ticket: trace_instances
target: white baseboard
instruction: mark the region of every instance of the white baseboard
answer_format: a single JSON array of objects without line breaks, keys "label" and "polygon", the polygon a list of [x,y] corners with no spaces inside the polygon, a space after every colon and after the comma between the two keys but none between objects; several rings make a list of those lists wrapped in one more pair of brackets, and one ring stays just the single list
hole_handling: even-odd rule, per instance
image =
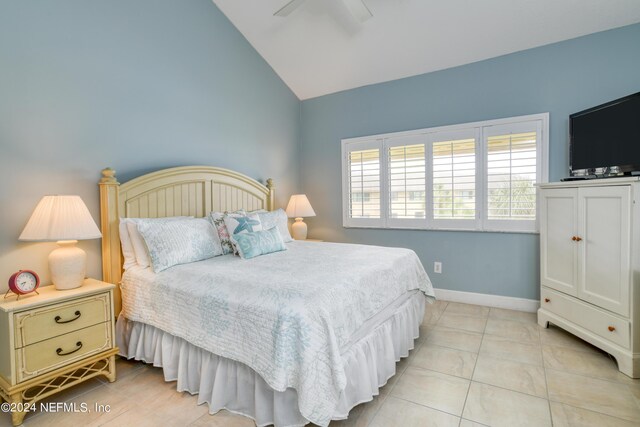
[{"label": "white baseboard", "polygon": [[536,312],[540,305],[539,300],[526,299],[522,298],[502,296],[443,289],[434,289],[437,299],[441,299],[446,301],[480,305],[492,307],[508,309],[529,312]]}]

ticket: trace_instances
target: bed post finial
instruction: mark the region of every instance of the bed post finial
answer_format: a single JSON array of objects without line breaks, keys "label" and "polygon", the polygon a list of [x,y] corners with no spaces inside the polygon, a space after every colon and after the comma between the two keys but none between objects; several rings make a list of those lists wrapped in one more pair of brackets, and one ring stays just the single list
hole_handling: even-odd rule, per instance
[{"label": "bed post finial", "polygon": [[271,211],[275,210],[275,189],[276,187],[274,183],[272,178],[268,178],[266,181],[266,186],[269,191],[268,201],[267,206],[267,210]]},{"label": "bed post finial", "polygon": [[[121,279],[122,269],[120,245],[112,242],[119,242],[119,204],[118,200],[119,192],[119,184],[116,178],[116,171],[111,168],[106,168],[101,171],[102,176],[99,183],[100,195],[100,221],[102,237],[102,265],[103,281],[118,285]],[[114,306],[115,316],[120,312],[120,298],[119,287],[115,287]]]},{"label": "bed post finial", "polygon": [[100,184],[118,184],[116,177],[115,178],[116,171],[110,167],[107,167],[101,171],[102,177],[100,181]]}]

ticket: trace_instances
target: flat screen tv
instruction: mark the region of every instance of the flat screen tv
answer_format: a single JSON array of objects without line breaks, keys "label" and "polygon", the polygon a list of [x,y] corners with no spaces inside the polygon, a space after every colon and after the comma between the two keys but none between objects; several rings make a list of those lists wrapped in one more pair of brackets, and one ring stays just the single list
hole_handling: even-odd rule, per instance
[{"label": "flat screen tv", "polygon": [[609,171],[624,173],[640,171],[640,92],[570,115],[570,167],[572,176],[597,173],[605,174]]}]

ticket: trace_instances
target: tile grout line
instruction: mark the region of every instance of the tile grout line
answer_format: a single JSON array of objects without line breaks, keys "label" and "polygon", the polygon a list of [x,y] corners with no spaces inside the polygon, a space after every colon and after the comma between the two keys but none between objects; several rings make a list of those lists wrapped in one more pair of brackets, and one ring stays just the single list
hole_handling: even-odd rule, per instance
[{"label": "tile grout line", "polygon": [[550,397],[549,384],[547,376],[547,369],[545,361],[541,335],[538,329],[538,333],[540,345],[540,351],[542,362],[543,371],[544,373],[545,385],[547,393],[547,401],[551,423],[551,426],[553,427],[554,425],[553,413],[551,407],[551,401]]},{"label": "tile grout line", "polygon": [[633,422],[633,421],[613,415],[607,414],[597,411],[580,407],[566,403],[557,401],[553,401],[554,403],[558,403],[564,406],[568,406],[572,408],[584,411],[589,412],[607,417],[613,418],[617,420],[621,420],[627,422]]},{"label": "tile grout line", "polygon": [[545,366],[545,370],[548,369],[553,371],[564,372],[564,373],[585,378],[592,380],[597,380],[606,382],[612,384],[626,386],[631,386],[624,382],[611,379],[607,379],[600,377],[589,376],[585,374],[579,373],[574,372],[569,370],[565,371],[558,369]]},{"label": "tile grout line", "polygon": [[[490,312],[490,308],[489,310],[481,338],[480,345],[479,344],[477,355],[471,375],[469,380],[469,384],[462,407],[462,411],[460,417],[460,425],[462,422],[462,417],[463,417],[471,387],[473,383],[473,379],[477,365],[477,362],[480,355],[480,352],[484,338]],[[476,421],[470,420],[474,422]]]},{"label": "tile grout line", "polygon": [[[432,345],[434,345],[449,349],[461,351],[466,352],[474,353],[474,352],[467,350],[449,346],[442,344],[438,344],[432,343]],[[470,333],[482,336],[483,335],[478,332],[473,332],[456,329],[453,329],[454,332],[459,332]]]},{"label": "tile grout line", "polygon": [[456,415],[450,412],[440,409],[435,408],[418,402],[412,401],[402,397],[397,396],[393,396],[393,398],[404,401],[405,402],[435,411],[439,412],[456,417],[462,419],[462,415]]},{"label": "tile grout line", "polygon": [[[615,384],[622,385],[631,386],[627,381],[638,381],[640,386],[640,380],[634,379],[626,376],[620,372],[617,366],[616,362],[614,371],[621,375],[625,377],[625,381],[595,376],[582,373],[576,371],[570,370],[563,371],[560,369],[549,367],[547,368],[552,370],[564,372],[569,374],[587,378],[591,379],[604,381]],[[545,346],[554,348],[558,348],[558,346],[545,345]],[[567,349],[567,347],[559,347],[562,349]],[[547,367],[545,364],[545,370]]]}]

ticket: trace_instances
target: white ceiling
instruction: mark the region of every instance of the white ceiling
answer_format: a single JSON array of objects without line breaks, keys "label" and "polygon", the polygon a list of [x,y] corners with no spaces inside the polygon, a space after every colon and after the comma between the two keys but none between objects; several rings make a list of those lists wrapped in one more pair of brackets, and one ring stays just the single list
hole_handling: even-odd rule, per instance
[{"label": "white ceiling", "polygon": [[640,0],[364,0],[374,17],[362,24],[350,14],[341,0],[307,0],[286,18],[272,16],[289,0],[212,0],[216,4],[301,100],[353,88],[448,68],[634,23],[640,22]]}]

